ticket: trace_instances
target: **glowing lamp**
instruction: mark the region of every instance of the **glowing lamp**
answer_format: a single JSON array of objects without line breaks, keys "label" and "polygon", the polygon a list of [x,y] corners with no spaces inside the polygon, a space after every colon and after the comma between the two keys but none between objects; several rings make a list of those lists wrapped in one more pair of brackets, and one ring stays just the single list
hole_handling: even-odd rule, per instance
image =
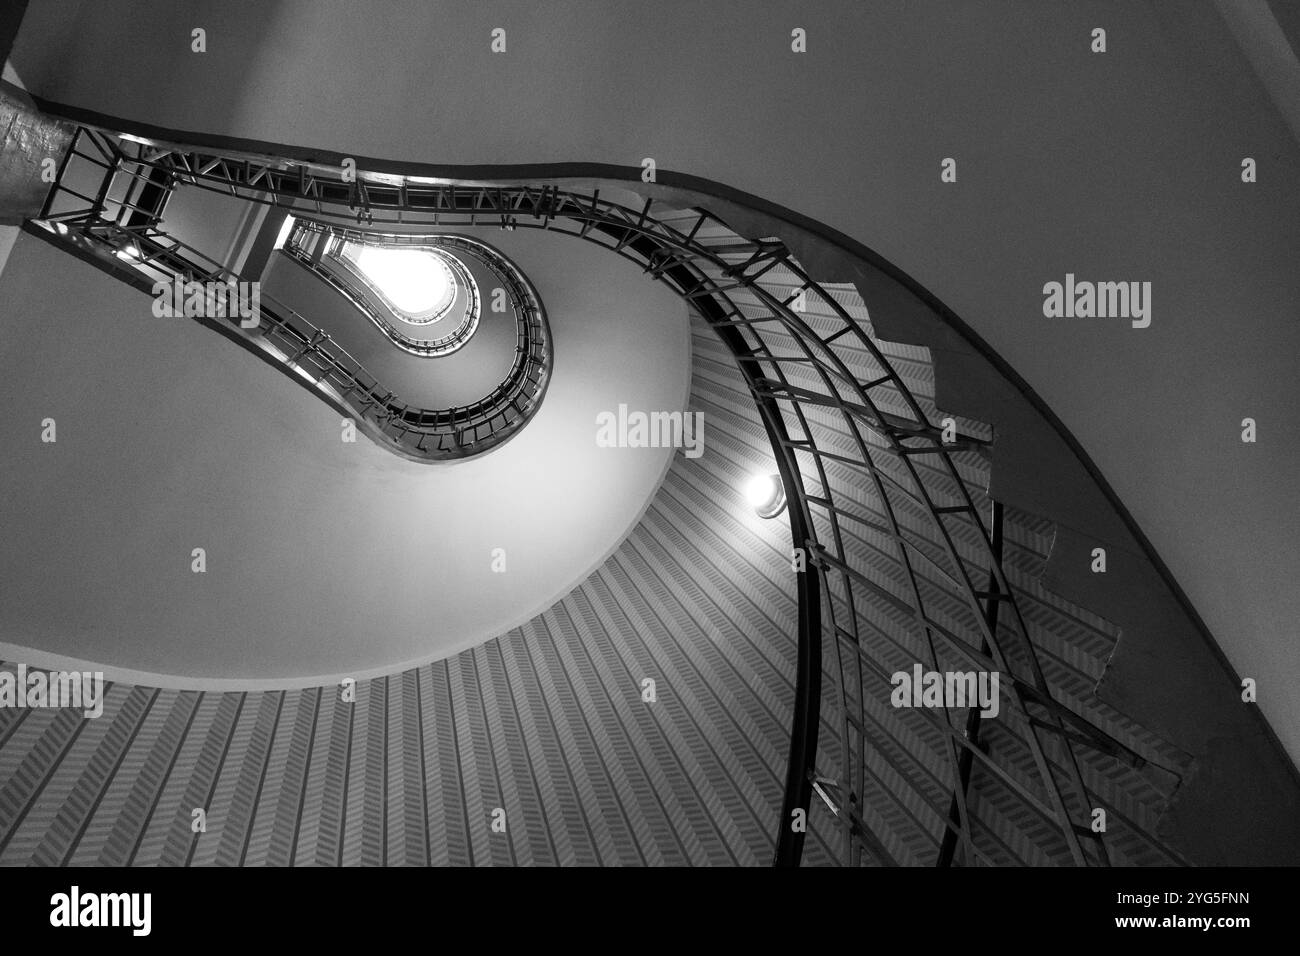
[{"label": "glowing lamp", "polygon": [[749,503],[760,517],[767,519],[776,517],[785,509],[786,497],[783,485],[779,476],[774,473],[754,476],[748,483],[745,490],[746,497]]}]

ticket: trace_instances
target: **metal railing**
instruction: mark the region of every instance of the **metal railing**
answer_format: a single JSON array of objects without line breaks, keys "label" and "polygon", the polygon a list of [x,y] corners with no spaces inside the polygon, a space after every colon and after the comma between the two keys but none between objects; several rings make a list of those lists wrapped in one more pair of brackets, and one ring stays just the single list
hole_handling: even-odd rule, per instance
[{"label": "metal railing", "polygon": [[[531,283],[509,261],[484,244],[464,238],[463,249],[478,254],[501,279],[519,327],[511,368],[501,383],[479,401],[447,408],[423,408],[402,401],[362,364],[308,318],[264,292],[257,326],[243,329],[237,316],[192,316],[237,339],[312,388],[341,410],[355,413],[363,430],[385,447],[413,460],[432,461],[462,458],[486,452],[514,436],[539,407],[549,381],[551,358],[549,328],[542,303]],[[158,281],[228,285],[245,281],[227,266],[159,228],[168,194],[178,185],[174,178],[149,207],[134,201],[146,185],[157,185],[159,178],[150,167],[140,168],[120,148],[123,143],[100,131],[79,128],[37,224],[58,239],[151,290]],[[91,196],[65,183],[70,158],[79,157],[104,171],[97,195]],[[82,153],[86,143],[96,152]]]}]

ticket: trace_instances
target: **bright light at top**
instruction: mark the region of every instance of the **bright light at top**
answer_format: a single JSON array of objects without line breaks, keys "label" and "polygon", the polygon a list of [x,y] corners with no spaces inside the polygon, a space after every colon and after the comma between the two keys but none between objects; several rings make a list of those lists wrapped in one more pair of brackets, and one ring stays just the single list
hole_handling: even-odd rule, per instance
[{"label": "bright light at top", "polygon": [[412,315],[419,315],[433,310],[443,302],[449,290],[448,269],[431,253],[423,250],[394,248],[366,245],[361,247],[356,257],[357,266],[397,308]]}]

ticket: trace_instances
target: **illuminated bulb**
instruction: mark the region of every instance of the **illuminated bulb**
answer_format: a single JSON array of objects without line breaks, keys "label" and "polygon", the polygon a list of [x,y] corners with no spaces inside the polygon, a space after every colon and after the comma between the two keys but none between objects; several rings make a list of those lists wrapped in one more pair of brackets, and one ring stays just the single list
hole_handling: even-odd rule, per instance
[{"label": "illuminated bulb", "polygon": [[61,235],[67,235],[68,231],[67,227],[64,223],[60,222],[55,224],[55,228],[57,232]]},{"label": "illuminated bulb", "polygon": [[778,475],[768,474],[754,476],[746,486],[746,498],[757,514],[763,518],[773,518],[780,514],[787,503],[783,485]]}]

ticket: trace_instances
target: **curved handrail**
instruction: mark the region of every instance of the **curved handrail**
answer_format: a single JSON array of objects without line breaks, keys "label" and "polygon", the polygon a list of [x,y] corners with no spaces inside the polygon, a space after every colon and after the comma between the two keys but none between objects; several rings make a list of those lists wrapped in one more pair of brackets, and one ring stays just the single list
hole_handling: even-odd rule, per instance
[{"label": "curved handrail", "polygon": [[[506,379],[485,397],[473,403],[446,409],[419,408],[400,401],[355,357],[301,313],[263,291],[257,327],[241,329],[239,316],[194,316],[199,321],[237,337],[310,386],[338,408],[357,414],[360,427],[384,448],[416,461],[435,461],[480,454],[505,442],[528,420],[522,409],[536,409],[550,376],[546,338],[517,353]],[[240,282],[240,277],[191,246],[153,228],[128,229],[110,221],[89,219],[79,222],[64,219],[60,222],[79,227],[59,236],[62,241],[81,246],[118,274],[147,274],[152,269],[156,281]],[[530,282],[521,275],[511,290],[516,310],[524,314],[521,324],[545,326],[545,311]],[[485,433],[477,432],[505,415],[509,420]],[[115,253],[127,249],[137,250],[124,260]],[[153,285],[147,278],[142,289]]]},{"label": "curved handrail", "polygon": [[[476,456],[497,447],[518,432],[539,408],[549,382],[551,362],[549,326],[541,300],[531,282],[493,247],[478,240],[454,236],[457,245],[483,259],[501,280],[516,318],[517,338],[512,365],[500,384],[478,401],[448,408],[425,408],[402,402],[357,360],[310,320],[273,297],[259,294],[262,310],[256,327],[243,328],[236,316],[194,317],[242,343],[302,381],[339,409],[356,414],[362,430],[383,447],[415,461],[438,461]],[[63,184],[66,158],[37,225],[117,273],[161,282],[239,283],[242,278],[210,256],[158,228],[159,214],[145,215],[140,205],[108,197],[116,176],[150,183],[150,175],[132,167],[124,152],[105,134],[78,128],[68,156],[81,156],[105,170],[98,196],[87,196]],[[73,211],[55,212],[55,203],[72,197]],[[77,151],[84,139],[96,153],[90,156]]]}]

